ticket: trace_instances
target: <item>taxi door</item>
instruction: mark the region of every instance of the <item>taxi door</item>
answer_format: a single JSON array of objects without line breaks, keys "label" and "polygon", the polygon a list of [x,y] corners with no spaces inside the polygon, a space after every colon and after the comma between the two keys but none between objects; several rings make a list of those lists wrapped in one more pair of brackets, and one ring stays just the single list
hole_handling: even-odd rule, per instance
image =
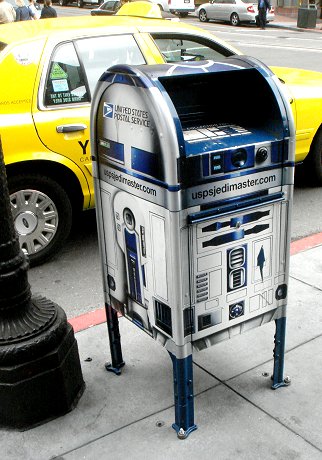
[{"label": "taxi door", "polygon": [[33,102],[33,117],[39,137],[44,145],[49,149],[73,161],[76,167],[80,168],[87,183],[87,187],[82,186],[84,197],[84,208],[94,206],[94,195],[90,149],[90,104],[97,81],[106,69],[113,65],[121,63],[138,64],[146,64],[145,59],[136,40],[132,34],[128,33],[117,36],[117,48],[115,44],[115,36],[88,37],[47,46],[47,52],[44,56],[38,95],[38,99]]}]

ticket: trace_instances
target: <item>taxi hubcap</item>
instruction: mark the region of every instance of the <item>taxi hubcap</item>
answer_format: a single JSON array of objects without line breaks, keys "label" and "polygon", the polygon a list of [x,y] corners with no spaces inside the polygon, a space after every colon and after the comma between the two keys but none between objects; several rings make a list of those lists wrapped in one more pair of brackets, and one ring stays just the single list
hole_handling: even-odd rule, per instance
[{"label": "taxi hubcap", "polygon": [[56,233],[58,225],[58,213],[54,202],[44,193],[34,190],[21,190],[10,194],[11,208],[16,230],[19,236],[19,240],[21,248],[26,254],[30,255],[44,249],[50,242]]}]

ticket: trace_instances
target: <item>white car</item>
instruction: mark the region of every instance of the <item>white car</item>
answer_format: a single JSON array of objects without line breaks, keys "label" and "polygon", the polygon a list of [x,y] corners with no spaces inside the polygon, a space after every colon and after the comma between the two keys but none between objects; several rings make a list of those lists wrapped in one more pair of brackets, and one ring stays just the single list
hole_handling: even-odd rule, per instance
[{"label": "white car", "polygon": [[[210,20],[229,21],[232,26],[237,26],[241,23],[257,23],[258,11],[257,3],[252,0],[211,0],[211,2],[200,5],[196,12],[201,22],[206,22]],[[270,22],[274,20],[274,7],[271,7],[270,11],[267,12],[267,22]]]}]

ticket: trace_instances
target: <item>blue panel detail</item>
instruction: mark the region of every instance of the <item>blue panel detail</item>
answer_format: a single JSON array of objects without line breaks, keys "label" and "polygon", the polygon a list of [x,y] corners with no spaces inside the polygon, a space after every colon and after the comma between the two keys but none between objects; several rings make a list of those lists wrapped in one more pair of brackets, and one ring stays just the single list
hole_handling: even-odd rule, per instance
[{"label": "blue panel detail", "polygon": [[199,141],[191,142],[185,142],[185,154],[187,157],[193,155],[200,155],[200,152],[208,152],[227,149],[232,149],[237,146],[244,146],[251,145],[255,144],[259,142],[273,142],[275,138],[265,130],[256,129],[251,133],[238,136],[227,136],[215,138],[211,138],[203,139]]},{"label": "blue panel detail", "polygon": [[[226,172],[235,171],[247,168],[254,167],[254,162],[255,146],[246,147],[229,150],[224,152],[224,171]],[[245,158],[242,163],[242,159],[240,165],[234,164],[235,158],[238,155],[242,155],[243,153]]]},{"label": "blue panel detail", "polygon": [[202,163],[203,177],[208,176],[210,175],[209,166],[209,155],[202,155]]},{"label": "blue panel detail", "polygon": [[104,82],[124,84],[126,85],[147,88],[154,85],[149,81],[145,75],[141,73],[138,69],[134,69],[130,66],[126,65],[116,65],[109,68],[109,70],[103,73],[99,80]]},{"label": "blue panel detail", "polygon": [[131,166],[134,170],[139,171],[145,174],[147,174],[153,177],[159,177],[161,176],[160,172],[158,168],[159,164],[157,154],[150,152],[135,147],[131,147]]},{"label": "blue panel detail", "polygon": [[99,142],[99,153],[105,155],[110,159],[120,162],[124,164],[124,144],[120,143],[107,139],[100,139]]},{"label": "blue panel detail", "polygon": [[288,144],[288,140],[283,141],[285,142],[276,142],[272,143],[271,148],[271,159],[272,163],[281,163],[287,161],[288,148],[289,148]]},{"label": "blue panel detail", "polygon": [[208,174],[204,174],[204,176],[218,174],[223,172],[223,160],[225,156],[225,154],[223,153],[218,152],[214,153],[211,153],[210,156],[210,172],[209,170]]},{"label": "blue panel detail", "polygon": [[128,290],[129,288],[129,293],[133,299],[137,300],[140,303],[142,303],[142,295],[140,283],[140,279],[138,257],[138,252],[136,238],[136,233],[130,233],[126,228],[124,231],[125,235],[126,251],[126,256],[128,271],[129,283]]}]

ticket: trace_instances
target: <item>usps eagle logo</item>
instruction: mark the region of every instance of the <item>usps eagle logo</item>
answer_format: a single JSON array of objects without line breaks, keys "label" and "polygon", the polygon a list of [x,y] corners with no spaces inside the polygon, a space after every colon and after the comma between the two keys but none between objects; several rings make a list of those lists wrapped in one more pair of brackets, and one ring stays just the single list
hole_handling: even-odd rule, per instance
[{"label": "usps eagle logo", "polygon": [[114,110],[114,105],[109,103],[104,102],[103,109],[103,117],[108,118],[113,118]]}]

